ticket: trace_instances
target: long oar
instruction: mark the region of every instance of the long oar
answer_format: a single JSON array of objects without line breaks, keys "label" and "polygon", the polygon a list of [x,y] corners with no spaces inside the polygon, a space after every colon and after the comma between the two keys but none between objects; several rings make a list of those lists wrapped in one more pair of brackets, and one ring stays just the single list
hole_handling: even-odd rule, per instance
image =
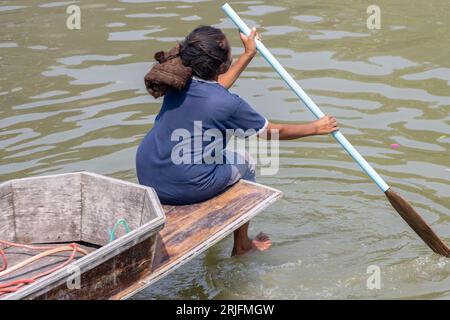
[{"label": "long oar", "polygon": [[[377,185],[386,196],[391,204],[400,215],[434,252],[449,257],[450,255],[450,249],[436,234],[419,214],[408,202],[408,201],[392,190],[386,183],[370,165],[350,143],[340,131],[336,131],[331,134],[358,164],[367,175],[372,178]],[[325,115],[288,73],[264,45],[261,41],[256,40],[257,50],[275,70],[315,116],[316,118],[320,118]],[[249,28],[229,5],[225,4],[221,8],[235,24],[239,28],[241,32],[248,36],[251,33]]]}]

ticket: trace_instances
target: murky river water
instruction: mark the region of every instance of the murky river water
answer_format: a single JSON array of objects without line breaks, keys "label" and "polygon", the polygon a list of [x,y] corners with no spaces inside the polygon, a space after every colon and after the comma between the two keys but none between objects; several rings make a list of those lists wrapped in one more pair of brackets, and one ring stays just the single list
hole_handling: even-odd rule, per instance
[{"label": "murky river water", "polygon": [[[0,180],[44,174],[88,170],[135,182],[134,150],[151,126],[161,104],[146,93],[142,78],[151,65],[154,51],[167,49],[200,23],[222,27],[232,43],[235,56],[243,52],[237,31],[220,9],[221,1],[92,0],[51,2],[47,0],[0,1]],[[248,24],[258,26],[264,42],[325,112],[337,116],[343,132],[383,177],[411,201],[444,239],[450,242],[450,160],[448,152],[450,141],[450,3],[446,1],[375,1],[381,7],[381,30],[369,30],[366,25],[368,2],[364,1],[230,1]],[[388,204],[384,196],[331,137],[315,137],[281,144],[280,170],[277,176],[261,177],[258,181],[284,191],[284,198],[253,220],[252,234],[262,230],[270,234],[275,245],[265,253],[230,259],[231,239],[226,239],[135,298],[201,298],[312,298],[450,298],[450,261],[431,253]],[[272,121],[299,122],[313,119],[310,114],[261,57],[257,56],[232,89]],[[81,6],[81,30],[67,30],[66,25],[66,7],[73,3]],[[376,264],[381,270],[381,290],[367,290],[367,267]]]}]

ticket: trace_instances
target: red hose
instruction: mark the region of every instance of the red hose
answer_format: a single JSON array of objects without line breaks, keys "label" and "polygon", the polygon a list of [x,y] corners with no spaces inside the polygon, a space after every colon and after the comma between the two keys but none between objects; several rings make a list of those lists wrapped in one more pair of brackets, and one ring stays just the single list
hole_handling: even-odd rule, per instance
[{"label": "red hose", "polygon": [[[55,267],[43,272],[36,275],[30,278],[20,279],[3,284],[0,284],[0,296],[4,294],[18,291],[22,287],[27,284],[35,282],[38,279],[45,276],[50,274],[64,267],[70,263],[74,259],[77,252],[78,252],[84,255],[88,253],[83,249],[78,247],[77,243],[73,243],[69,245],[74,249],[71,254],[66,261],[59,265]],[[0,244],[10,246],[30,249],[35,250],[44,250],[51,251],[60,247],[56,246],[51,247],[45,246],[34,246],[14,243],[6,241],[0,240]],[[3,259],[3,266],[0,272],[7,269],[7,262],[6,255],[2,249],[0,249],[0,254]]]}]

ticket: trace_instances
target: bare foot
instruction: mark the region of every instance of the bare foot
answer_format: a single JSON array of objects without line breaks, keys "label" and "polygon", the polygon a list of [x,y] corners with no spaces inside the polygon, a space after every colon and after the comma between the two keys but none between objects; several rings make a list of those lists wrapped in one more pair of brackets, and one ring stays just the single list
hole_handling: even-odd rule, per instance
[{"label": "bare foot", "polygon": [[272,244],[272,243],[269,237],[265,234],[261,232],[252,240],[249,240],[245,246],[234,247],[232,252],[232,256],[238,255],[242,255],[252,251],[264,251],[268,249]]},{"label": "bare foot", "polygon": [[269,237],[265,234],[261,232],[252,240],[252,244],[253,248],[259,251],[264,251],[268,249],[272,244],[272,243]]}]

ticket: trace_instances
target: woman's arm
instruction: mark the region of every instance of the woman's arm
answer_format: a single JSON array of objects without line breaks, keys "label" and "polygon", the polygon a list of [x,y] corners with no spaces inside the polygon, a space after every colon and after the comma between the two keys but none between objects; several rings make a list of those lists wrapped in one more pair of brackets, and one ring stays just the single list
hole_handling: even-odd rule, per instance
[{"label": "woman's arm", "polygon": [[253,28],[249,36],[248,37],[241,33],[240,32],[240,37],[245,49],[244,53],[236,60],[226,73],[219,75],[218,81],[221,85],[227,89],[229,89],[234,83],[256,54],[256,46],[255,37],[259,37],[256,31],[256,28]]},{"label": "woman's arm", "polygon": [[265,131],[258,136],[269,139],[276,137],[276,132],[278,132],[278,140],[289,140],[296,139],[308,136],[317,135],[321,135],[328,134],[339,129],[335,118],[329,115],[327,115],[315,121],[304,124],[279,124],[269,123]]},{"label": "woman's arm", "polygon": [[250,62],[254,56],[254,55],[249,54],[247,53],[243,53],[233,64],[226,73],[219,75],[218,81],[221,85],[227,89],[229,89],[234,83],[238,78],[240,75]]}]

